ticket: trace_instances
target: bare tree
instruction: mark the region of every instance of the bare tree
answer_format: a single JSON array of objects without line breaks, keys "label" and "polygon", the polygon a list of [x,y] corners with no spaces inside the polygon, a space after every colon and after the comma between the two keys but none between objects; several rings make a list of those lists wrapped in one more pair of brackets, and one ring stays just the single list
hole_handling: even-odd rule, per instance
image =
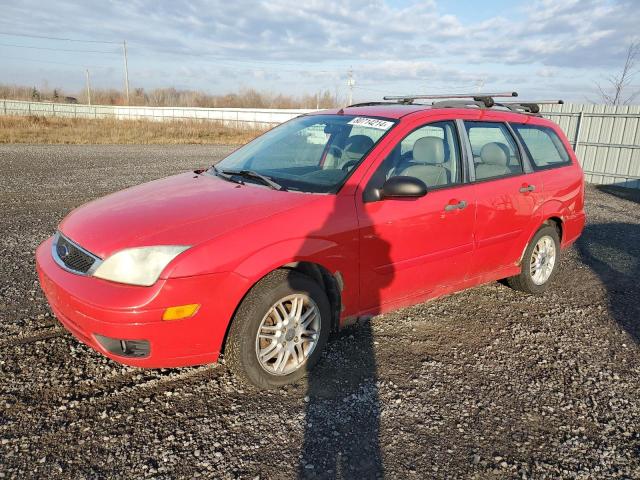
[{"label": "bare tree", "polygon": [[[639,72],[636,68],[637,61],[640,59],[640,41],[633,41],[628,47],[624,64],[621,70],[617,73],[606,78],[606,85],[603,87],[600,83],[596,83],[601,100],[608,105],[626,105],[631,103],[640,93],[640,89],[633,89],[631,83],[632,79]],[[635,90],[630,92],[629,90]]]}]

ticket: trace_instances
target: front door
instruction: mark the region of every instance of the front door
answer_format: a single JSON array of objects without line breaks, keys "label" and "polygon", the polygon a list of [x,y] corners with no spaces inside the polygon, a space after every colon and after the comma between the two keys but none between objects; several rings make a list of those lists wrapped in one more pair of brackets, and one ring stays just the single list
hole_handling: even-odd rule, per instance
[{"label": "front door", "polygon": [[[475,214],[474,186],[462,183],[462,158],[458,134],[454,122],[446,121],[424,125],[408,134],[393,150],[374,173],[364,189],[356,194],[360,236],[360,284],[361,310],[371,313],[384,311],[384,305],[423,295],[437,287],[464,280],[471,260]],[[404,199],[374,199],[367,193],[382,186],[385,180],[394,176],[410,176],[423,180],[429,191],[424,197]]]}]

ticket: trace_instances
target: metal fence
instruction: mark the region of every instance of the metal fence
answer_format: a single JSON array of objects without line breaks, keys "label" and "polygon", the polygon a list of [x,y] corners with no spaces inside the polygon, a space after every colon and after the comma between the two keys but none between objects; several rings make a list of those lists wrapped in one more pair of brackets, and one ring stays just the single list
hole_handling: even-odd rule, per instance
[{"label": "metal fence", "polygon": [[546,117],[559,124],[571,142],[584,170],[586,182],[597,184],[613,184],[633,188],[640,188],[640,106],[612,106],[589,104],[565,104],[563,105],[545,105],[542,113]]},{"label": "metal fence", "polygon": [[[633,188],[640,188],[640,106],[611,106],[587,104],[566,104],[562,105],[545,105],[542,113],[546,117],[558,123],[572,143],[585,172],[587,182],[598,184],[615,184]],[[145,119],[158,121],[171,120],[200,120],[217,121],[229,126],[242,127],[271,127],[312,110],[300,109],[197,108],[183,107],[139,107],[68,104],[6,100],[0,100],[0,115],[31,115],[88,118]]]}]

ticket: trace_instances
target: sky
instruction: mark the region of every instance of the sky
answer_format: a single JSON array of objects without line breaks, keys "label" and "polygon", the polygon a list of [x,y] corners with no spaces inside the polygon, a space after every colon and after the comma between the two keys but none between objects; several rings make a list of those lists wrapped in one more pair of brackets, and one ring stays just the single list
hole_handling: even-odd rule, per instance
[{"label": "sky", "polygon": [[[606,84],[606,77],[620,70],[629,44],[640,39],[640,0],[484,0],[368,0],[269,0],[263,1],[225,0],[118,0],[86,1],[0,0],[0,83],[56,88],[72,93],[84,87],[85,69],[89,69],[93,87],[123,89],[124,79],[122,40],[127,41],[130,88],[174,87],[222,94],[246,88],[285,94],[313,94],[326,89],[346,99],[348,71],[353,70],[353,101],[378,100],[384,95],[517,90],[523,99],[557,99],[581,102],[597,100],[596,83]],[[640,74],[633,83],[640,85]]]}]

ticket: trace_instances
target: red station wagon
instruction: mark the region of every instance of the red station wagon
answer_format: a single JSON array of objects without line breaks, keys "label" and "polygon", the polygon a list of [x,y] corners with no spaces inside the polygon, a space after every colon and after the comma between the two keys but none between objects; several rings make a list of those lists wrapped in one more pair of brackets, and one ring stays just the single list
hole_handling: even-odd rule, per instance
[{"label": "red station wagon", "polygon": [[137,186],[91,202],[71,212],[37,251],[37,268],[43,289],[55,315],[76,338],[117,362],[142,367],[177,367],[215,362],[223,352],[227,364],[244,381],[265,389],[299,380],[317,361],[330,332],[354,321],[495,280],[506,279],[512,287],[535,295],[547,289],[557,269],[560,252],[578,238],[585,224],[583,174],[571,146],[558,126],[536,114],[538,104],[494,101],[494,95],[488,94],[415,105],[415,96],[304,115],[282,124],[242,147],[211,168],[177,175]]}]

